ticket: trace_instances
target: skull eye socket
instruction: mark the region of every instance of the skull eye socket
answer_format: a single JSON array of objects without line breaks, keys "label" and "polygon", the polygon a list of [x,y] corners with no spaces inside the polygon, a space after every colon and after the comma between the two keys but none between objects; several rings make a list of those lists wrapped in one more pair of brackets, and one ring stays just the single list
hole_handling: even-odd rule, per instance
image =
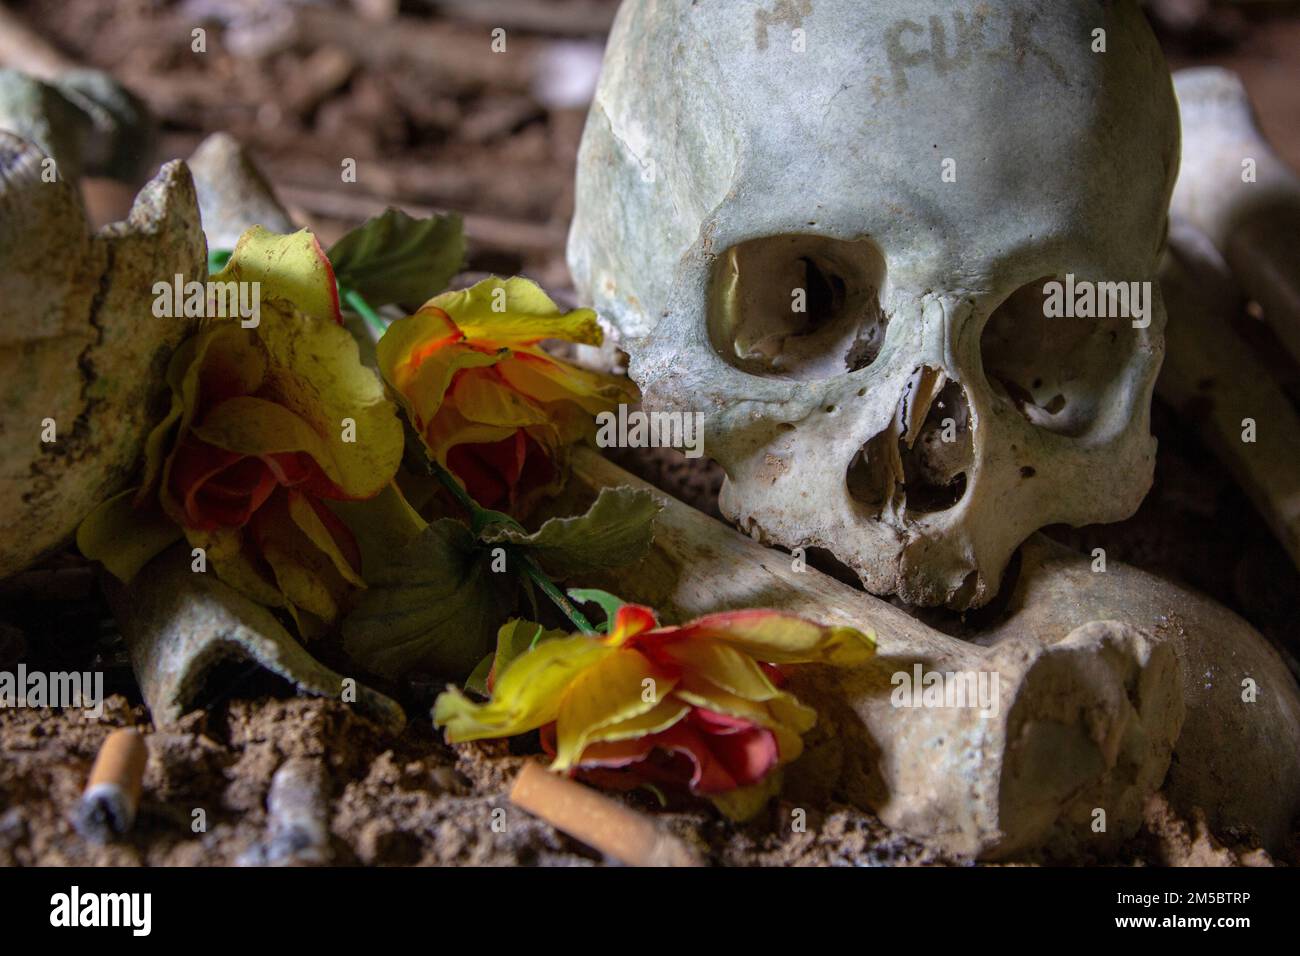
[{"label": "skull eye socket", "polygon": [[991,314],[980,337],[984,373],[994,394],[1034,425],[1064,436],[1078,437],[1088,432],[1106,410],[1111,387],[1120,381],[1138,344],[1130,299],[1135,283],[1091,283],[1090,302],[1068,296],[1071,289],[1083,290],[1085,283],[1048,276],[1022,286]]},{"label": "skull eye socket", "polygon": [[887,322],[878,301],[885,270],[883,257],[873,244],[864,240],[850,241],[800,234],[756,238],[731,247],[717,259],[710,283],[709,334],[714,347],[728,363],[752,374],[807,380],[825,379],[869,366],[883,346]]}]

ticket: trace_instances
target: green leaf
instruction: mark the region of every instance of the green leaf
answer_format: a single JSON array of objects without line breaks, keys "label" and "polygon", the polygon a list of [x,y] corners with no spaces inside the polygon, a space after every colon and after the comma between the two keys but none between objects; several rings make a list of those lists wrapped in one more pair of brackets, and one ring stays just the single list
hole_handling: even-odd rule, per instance
[{"label": "green leaf", "polygon": [[505,525],[493,524],[482,530],[480,537],[487,544],[508,543],[527,549],[554,577],[569,578],[635,562],[645,555],[653,539],[653,519],[662,506],[648,491],[625,487],[603,488],[587,513],[581,516],[548,519],[537,532],[530,534]]},{"label": "green leaf", "polygon": [[490,692],[488,688],[488,678],[492,671],[495,659],[495,653],[491,653],[484,656],[464,683],[464,689],[486,698],[490,696]]},{"label": "green leaf", "polygon": [[605,615],[605,620],[598,628],[599,633],[608,633],[610,624],[614,619],[619,609],[628,602],[610,593],[599,589],[590,589],[574,588],[567,591],[568,596],[577,604],[594,603],[601,608]]},{"label": "green leaf", "polygon": [[383,567],[367,574],[368,587],[342,626],[344,649],[359,665],[379,675],[395,679],[415,668],[462,680],[490,649],[505,607],[493,584],[492,575],[470,532],[454,519],[442,519],[430,525]]},{"label": "green leaf", "polygon": [[336,242],[327,252],[339,283],[363,296],[373,309],[393,303],[417,306],[443,290],[464,264],[465,250],[461,219],[454,215],[415,219],[395,208],[390,208],[381,215],[371,219]]}]

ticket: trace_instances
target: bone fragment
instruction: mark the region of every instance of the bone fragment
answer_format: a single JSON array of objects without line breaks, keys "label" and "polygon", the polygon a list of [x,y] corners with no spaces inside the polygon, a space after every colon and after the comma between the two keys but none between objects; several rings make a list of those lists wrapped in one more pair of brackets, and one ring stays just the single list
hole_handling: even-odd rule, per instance
[{"label": "bone fragment", "polygon": [[0,577],[8,576],[68,541],[80,521],[96,505],[124,488],[137,468],[145,440],[167,391],[164,373],[173,348],[193,330],[193,319],[155,317],[153,283],[180,274],[193,279],[201,276],[203,243],[191,179],[183,163],[167,163],[137,197],[128,219],[91,234],[73,185],[61,178],[49,182],[42,152],[21,138],[0,131],[0,382],[5,383],[0,398]]},{"label": "bone fragment", "polygon": [[[1204,441],[1225,464],[1300,568],[1300,417],[1266,368],[1229,325],[1230,318],[1241,313],[1242,298],[1223,262],[1206,238],[1188,223],[1175,219],[1161,278],[1163,293],[1171,319],[1167,330],[1166,359],[1157,386],[1160,396],[1196,424]],[[1246,441],[1249,421],[1254,423],[1253,441]]]},{"label": "bone fragment", "polygon": [[1244,290],[1261,305],[1264,317],[1293,357],[1300,361],[1300,179],[1263,136],[1240,78],[1229,70],[1212,66],[1177,71],[1175,79],[1183,130],[1181,170],[1172,199],[1172,211],[1202,231],[1225,258]]},{"label": "bone fragment", "polygon": [[209,249],[233,249],[241,235],[253,224],[278,233],[292,233],[296,228],[285,210],[276,199],[267,181],[237,140],[225,133],[214,133],[203,141],[188,161],[194,180],[197,199],[203,215],[203,226]]},{"label": "bone fragment", "polygon": [[109,600],[127,643],[137,681],[156,725],[170,725],[199,703],[205,679],[218,662],[232,658],[249,659],[296,685],[303,693],[346,700],[345,691],[354,690],[356,707],[380,725],[397,732],[404,725],[404,713],[394,701],[362,684],[344,685],[345,677],[317,662],[279,623],[268,610],[247,599],[219,579],[213,572],[191,572],[189,553],[182,544],[163,553],[147,565],[128,586],[109,584]]}]

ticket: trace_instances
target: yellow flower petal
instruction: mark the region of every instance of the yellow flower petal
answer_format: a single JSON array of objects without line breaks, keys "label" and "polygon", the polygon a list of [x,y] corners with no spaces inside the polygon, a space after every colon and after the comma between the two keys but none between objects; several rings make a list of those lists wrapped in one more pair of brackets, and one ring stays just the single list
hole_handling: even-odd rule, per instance
[{"label": "yellow flower petal", "polygon": [[213,282],[258,282],[262,308],[273,304],[284,310],[295,311],[322,321],[337,324],[341,321],[336,282],[328,258],[313,235],[305,229],[289,235],[275,233],[255,225],[241,236],[225,267],[209,280]]},{"label": "yellow flower petal", "polygon": [[283,405],[253,396],[245,395],[227,399],[210,411],[203,420],[192,428],[192,433],[207,443],[226,450],[248,455],[257,455],[290,452],[305,452],[313,457],[331,480],[338,484],[342,477],[332,458],[332,451],[324,439],[305,421]]},{"label": "yellow flower petal", "polygon": [[781,694],[754,659],[729,646],[710,640],[691,639],[672,642],[664,646],[664,652],[681,663],[688,672],[709,681],[721,690],[752,701],[760,702],[772,699]]},{"label": "yellow flower petal", "polygon": [[[502,356],[495,353],[487,353],[462,346],[454,346],[427,359],[407,377],[406,385],[394,388],[417,428],[425,428],[436,420],[444,406],[447,390],[456,374],[461,371],[491,367],[500,361]],[[390,385],[395,381],[389,377]]]},{"label": "yellow flower petal", "polygon": [[304,496],[290,493],[288,506],[289,514],[295,524],[319,551],[328,557],[335,569],[344,580],[357,587],[364,588],[365,584],[358,572],[340,550],[336,539],[325,525],[320,516]]},{"label": "yellow flower petal", "polygon": [[803,750],[802,735],[816,723],[816,711],[801,704],[791,695],[780,691],[771,701],[757,702],[748,700],[720,689],[696,675],[686,674],[672,693],[677,697],[695,706],[745,720],[770,730],[776,735],[781,763],[786,763],[796,758]]},{"label": "yellow flower petal", "polygon": [[548,424],[548,417],[542,409],[511,389],[503,387],[500,382],[477,370],[470,370],[458,377],[451,390],[450,398],[454,403],[457,412],[465,419],[472,422],[514,429],[522,427]]},{"label": "yellow flower petal", "polygon": [[447,727],[447,737],[452,742],[509,736],[535,729],[556,719],[564,692],[579,674],[616,651],[583,634],[572,637],[546,641],[513,661],[503,674],[498,675],[491,701],[475,705],[453,688],[439,696],[435,704],[434,724]]},{"label": "yellow flower petal", "polygon": [[773,770],[757,783],[747,787],[742,787],[721,793],[709,795],[709,799],[722,814],[734,822],[744,822],[754,818],[782,788],[782,774],[780,770]]},{"label": "yellow flower petal", "polygon": [[221,383],[235,393],[252,391],[260,385],[266,370],[265,353],[249,338],[232,325],[221,325],[207,328],[186,340],[173,355],[168,367],[168,380],[173,394],[168,415],[150,432],[145,449],[145,475],[137,504],[158,485],[163,511],[179,522],[183,517],[183,508],[172,498],[169,487],[171,459],[167,452],[176,437],[191,428],[205,385],[209,390]]},{"label": "yellow flower petal", "polygon": [[670,694],[648,711],[623,720],[614,722],[591,732],[584,747],[584,752],[594,744],[639,738],[663,732],[675,725],[689,713],[691,706]]},{"label": "yellow flower petal", "polygon": [[553,770],[565,770],[576,764],[592,734],[607,726],[644,714],[653,709],[671,690],[675,682],[656,674],[649,660],[636,651],[618,650],[576,676],[566,691],[557,714],[556,737],[556,756],[551,766]]},{"label": "yellow flower petal", "polygon": [[639,394],[632,381],[588,370],[548,355],[539,348],[528,348],[514,353],[498,367],[500,374],[513,388],[535,400],[544,403],[575,402],[593,415],[620,402],[635,402]]},{"label": "yellow flower petal", "polygon": [[536,283],[520,277],[504,279],[489,276],[468,289],[443,293],[427,303],[447,312],[458,327],[471,341],[512,346],[531,344],[546,339],[559,339],[576,343],[599,345],[603,337],[595,312],[587,308],[563,313]]},{"label": "yellow flower petal", "polygon": [[145,564],[172,544],[184,538],[180,527],[163,515],[153,500],[140,507],[133,505],[138,489],[133,488],[114,496],[97,507],[85,518],[77,529],[76,542],[83,555],[89,559],[100,561],[110,573],[123,582],[129,582]]},{"label": "yellow flower petal", "polygon": [[[402,459],[405,435],[395,406],[390,402],[376,373],[361,364],[357,343],[344,327],[313,318],[296,322],[263,320],[257,331],[269,357],[267,378],[258,395],[281,405],[301,418],[321,437],[329,453],[318,463],[338,486],[351,497],[362,498],[377,494],[391,481]],[[352,440],[346,440],[345,421],[353,422]]]}]

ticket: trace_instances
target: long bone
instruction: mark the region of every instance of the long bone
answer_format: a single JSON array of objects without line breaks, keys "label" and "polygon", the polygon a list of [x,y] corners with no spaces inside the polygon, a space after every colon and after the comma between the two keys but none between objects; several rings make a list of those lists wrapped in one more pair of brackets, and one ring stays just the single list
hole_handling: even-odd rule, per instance
[{"label": "long bone", "polygon": [[[1031,635],[1016,635],[987,648],[946,637],[889,604],[813,570],[795,571],[789,556],[769,549],[670,498],[658,521],[654,553],[634,569],[613,575],[610,586],[679,620],[729,607],[770,606],[874,631],[880,652],[872,665],[844,674],[803,672],[795,681],[813,703],[849,702],[827,712],[829,734],[797,776],[835,775],[851,799],[871,807],[890,825],[962,856],[998,856],[1048,845],[1067,853],[1090,842],[1089,815],[1097,806],[1108,810],[1110,838],[1133,833],[1139,825],[1143,800],[1161,784],[1182,719],[1182,703],[1173,652],[1166,642],[1132,627],[1101,625],[1072,629],[1059,646],[1048,646]],[[983,718],[977,706],[901,709],[890,704],[895,673],[914,677],[918,662],[924,671],[997,677],[997,714]],[[593,453],[578,456],[576,478],[592,488],[636,481]]]},{"label": "long bone", "polygon": [[1174,76],[1183,134],[1181,168],[1172,200],[1172,211],[1203,232],[1224,257],[1244,290],[1261,305],[1265,319],[1294,358],[1300,361],[1300,179],[1264,138],[1240,77],[1228,70],[1214,66],[1180,70]]},{"label": "long bone", "polygon": [[[824,727],[792,781],[823,780],[829,790],[877,812],[888,825],[957,854],[997,859],[1042,848],[1064,857],[1107,853],[1138,828],[1145,799],[1165,780],[1171,747],[1178,758],[1166,784],[1176,806],[1201,806],[1219,826],[1250,826],[1274,849],[1282,844],[1300,801],[1300,699],[1285,665],[1261,637],[1231,612],[1191,592],[1113,561],[1104,573],[1093,573],[1093,561],[1036,535],[1022,548],[1022,569],[1003,621],[969,642],[948,637],[895,607],[811,569],[795,570],[791,557],[763,546],[674,499],[666,499],[651,556],[631,568],[610,573],[605,584],[629,599],[645,601],[676,620],[729,608],[771,606],[872,630],[880,643],[877,660],[852,672],[806,668],[793,675],[794,690],[821,709]],[[891,704],[897,674],[913,675],[919,662],[926,672],[999,674],[999,713],[984,719],[974,707],[900,708]],[[607,484],[642,484],[593,452],[575,457],[576,481],[590,491]],[[1242,677],[1251,677],[1261,689],[1258,702],[1247,707],[1238,696]],[[1105,811],[1105,833],[1094,832],[1099,810]]]},{"label": "long bone", "polygon": [[1157,386],[1158,394],[1196,424],[1205,443],[1220,457],[1300,568],[1300,470],[1295,462],[1300,445],[1300,417],[1262,363],[1227,323],[1241,309],[1242,297],[1223,261],[1207,238],[1192,225],[1175,217],[1161,274],[1162,289],[1170,319],[1166,335],[1166,358]]}]

